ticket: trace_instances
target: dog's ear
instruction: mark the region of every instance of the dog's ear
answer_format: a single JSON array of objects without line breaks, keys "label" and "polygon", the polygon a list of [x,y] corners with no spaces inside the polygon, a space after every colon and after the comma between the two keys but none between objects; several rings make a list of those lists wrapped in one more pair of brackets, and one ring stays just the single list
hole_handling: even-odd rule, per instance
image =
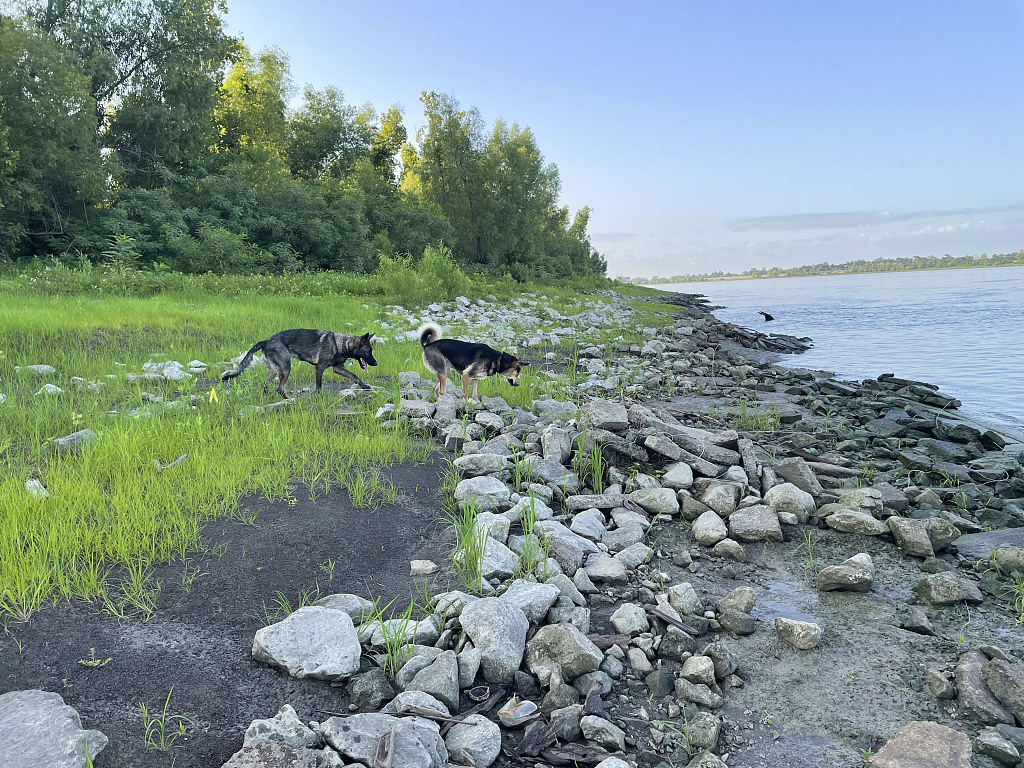
[{"label": "dog's ear", "polygon": [[372,334],[370,333],[366,333],[358,338],[358,343],[362,343],[367,342],[369,341]]},{"label": "dog's ear", "polygon": [[366,336],[366,340],[368,341],[372,340],[372,338],[376,335],[373,333],[368,333]]}]

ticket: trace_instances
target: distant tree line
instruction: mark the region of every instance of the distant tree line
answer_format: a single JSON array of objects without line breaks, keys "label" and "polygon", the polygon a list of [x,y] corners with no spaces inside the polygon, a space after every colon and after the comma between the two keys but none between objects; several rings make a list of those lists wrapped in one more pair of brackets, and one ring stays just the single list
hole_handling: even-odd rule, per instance
[{"label": "distant tree line", "polygon": [[870,261],[858,260],[837,264],[824,263],[788,268],[771,267],[766,269],[754,268],[741,273],[728,273],[720,271],[705,274],[644,278],[624,278],[629,283],[643,285],[650,285],[710,281],[728,278],[764,278],[898,272],[919,270],[1014,266],[1024,266],[1024,249],[1015,253],[989,255],[985,254],[957,257],[947,254],[941,257],[879,258]]},{"label": "distant tree line", "polygon": [[66,263],[103,261],[195,273],[270,273],[303,270],[374,271],[381,258],[418,260],[428,245],[449,249],[460,268],[526,280],[604,274],[606,262],[589,244],[587,207],[573,214],[558,204],[560,181],[556,165],[545,162],[531,129],[499,120],[489,129],[476,108],[463,109],[453,97],[425,91],[421,96],[427,127],[411,139],[396,106],[383,111],[347,104],[340,89],[304,87],[300,107],[288,108],[294,93],[287,55],[276,49],[253,52],[223,29],[226,4],[218,0],[0,0],[0,261],[52,256]]}]

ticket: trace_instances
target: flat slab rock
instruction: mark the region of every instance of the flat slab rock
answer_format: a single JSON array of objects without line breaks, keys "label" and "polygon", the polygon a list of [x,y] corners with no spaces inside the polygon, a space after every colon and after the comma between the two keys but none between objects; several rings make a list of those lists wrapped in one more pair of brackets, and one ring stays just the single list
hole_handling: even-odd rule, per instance
[{"label": "flat slab rock", "polygon": [[959,553],[970,560],[977,560],[988,559],[993,551],[1002,546],[1024,547],[1024,528],[1008,528],[961,536],[956,541],[956,547]]},{"label": "flat slab rock", "polygon": [[255,635],[252,652],[252,659],[284,668],[292,677],[325,679],[333,681],[346,679],[357,672],[362,649],[349,613],[320,606],[306,606],[298,609],[282,621],[258,630]]},{"label": "flat slab rock", "polygon": [[972,744],[967,735],[933,722],[914,721],[901,728],[871,759],[872,768],[971,768]]},{"label": "flat slab rock", "polygon": [[86,768],[86,750],[90,758],[95,758],[105,747],[109,739],[99,730],[82,730],[80,715],[73,707],[66,705],[60,694],[38,690],[24,690],[0,694],[0,763],[7,768]]}]

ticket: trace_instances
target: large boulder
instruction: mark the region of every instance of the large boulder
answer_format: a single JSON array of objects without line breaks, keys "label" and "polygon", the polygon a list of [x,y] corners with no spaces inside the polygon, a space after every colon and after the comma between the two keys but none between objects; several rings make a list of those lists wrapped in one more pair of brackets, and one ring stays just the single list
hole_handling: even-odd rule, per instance
[{"label": "large boulder", "polygon": [[823,489],[811,468],[804,459],[797,457],[791,457],[783,460],[773,467],[779,477],[815,497],[821,496]]},{"label": "large boulder", "polygon": [[276,742],[298,750],[319,748],[322,744],[321,737],[304,724],[298,717],[296,712],[292,706],[285,704],[280,709],[275,717],[271,719],[259,719],[251,722],[245,733],[243,746],[251,746],[262,741]]},{"label": "large boulder", "polygon": [[927,521],[894,516],[889,518],[886,522],[897,546],[909,555],[926,558],[934,556],[934,551],[928,531]]},{"label": "large boulder", "polygon": [[997,659],[984,665],[982,669],[982,676],[992,694],[1020,723],[1024,724],[1024,667],[1012,664],[1005,660]]},{"label": "large boulder", "polygon": [[64,702],[60,694],[38,690],[11,691],[0,696],[0,763],[7,768],[85,768],[87,759],[94,759],[107,746],[108,738],[98,730],[83,729],[79,713]]},{"label": "large boulder", "polygon": [[406,691],[419,691],[424,692],[442,702],[452,711],[457,711],[459,706],[459,669],[456,655],[454,651],[448,650],[443,652],[430,664],[415,674],[411,681],[406,687]]},{"label": "large boulder", "polygon": [[977,586],[959,576],[956,572],[946,571],[928,575],[919,580],[913,589],[915,596],[932,607],[939,607],[955,605],[964,602],[971,604],[979,604],[984,600]]},{"label": "large boulder", "polygon": [[[985,681],[984,668],[990,661],[981,651],[970,651],[962,656],[954,671],[956,683],[958,704],[962,715],[981,725],[994,725],[1001,724],[1014,725],[1014,716],[995,697]],[[996,675],[990,672],[990,677],[996,680]]]},{"label": "large boulder", "polygon": [[256,632],[252,650],[252,659],[283,668],[293,677],[324,679],[334,681],[344,680],[357,672],[362,650],[349,613],[320,606],[305,606],[297,610],[280,622],[262,628]]},{"label": "large boulder", "polygon": [[464,606],[460,619],[462,627],[481,653],[481,668],[486,681],[492,683],[511,683],[520,665],[524,654],[529,623],[522,609],[514,603],[500,598],[483,598]]},{"label": "large boulder", "polygon": [[671,516],[679,513],[679,502],[675,492],[670,488],[647,488],[636,490],[629,494],[629,499],[650,514]]}]

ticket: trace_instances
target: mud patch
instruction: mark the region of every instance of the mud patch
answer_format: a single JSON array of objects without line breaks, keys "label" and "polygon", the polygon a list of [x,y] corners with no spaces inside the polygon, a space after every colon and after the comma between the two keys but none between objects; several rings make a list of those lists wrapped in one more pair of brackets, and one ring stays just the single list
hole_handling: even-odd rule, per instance
[{"label": "mud patch", "polygon": [[[297,608],[302,592],[350,592],[366,596],[398,597],[403,608],[420,587],[408,576],[410,559],[431,559],[443,565],[446,546],[438,517],[441,508],[438,484],[442,463],[437,456],[422,466],[399,465],[382,470],[399,489],[397,503],[372,510],[353,508],[344,490],[314,499],[297,488],[293,503],[248,499],[242,508],[257,513],[254,525],[228,520],[216,521],[203,531],[210,552],[160,567],[154,572],[162,587],[155,616],[150,621],[123,621],[99,613],[97,604],[63,603],[34,615],[27,623],[10,625],[10,637],[0,636],[0,692],[37,688],[56,692],[81,713],[84,727],[102,730],[111,741],[95,762],[96,768],[209,768],[220,765],[241,747],[244,731],[253,719],[272,717],[285,702],[293,705],[304,720],[327,719],[323,711],[347,712],[347,692],[322,681],[300,681],[249,658],[254,633],[266,623],[264,606],[273,609],[278,590]],[[173,685],[168,712],[191,719],[187,732],[167,753],[146,747],[139,702],[159,713]],[[186,591],[187,573],[199,573]]]}]

